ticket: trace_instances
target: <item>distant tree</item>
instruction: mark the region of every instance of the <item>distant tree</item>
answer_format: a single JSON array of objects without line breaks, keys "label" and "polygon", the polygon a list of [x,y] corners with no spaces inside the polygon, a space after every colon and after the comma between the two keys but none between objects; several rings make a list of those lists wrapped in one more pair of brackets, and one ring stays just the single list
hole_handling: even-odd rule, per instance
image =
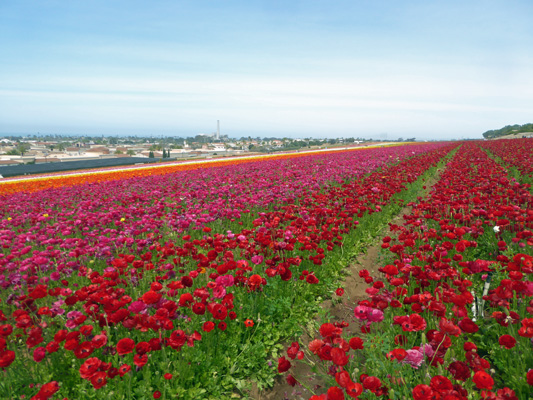
[{"label": "distant tree", "polygon": [[149,158],[155,158],[154,152],[152,151],[150,151],[149,154]]},{"label": "distant tree", "polygon": [[135,151],[131,150],[128,150],[127,153],[128,155],[132,156],[136,154]]},{"label": "distant tree", "polygon": [[120,150],[116,150],[115,153],[115,154],[120,155],[124,153]]}]

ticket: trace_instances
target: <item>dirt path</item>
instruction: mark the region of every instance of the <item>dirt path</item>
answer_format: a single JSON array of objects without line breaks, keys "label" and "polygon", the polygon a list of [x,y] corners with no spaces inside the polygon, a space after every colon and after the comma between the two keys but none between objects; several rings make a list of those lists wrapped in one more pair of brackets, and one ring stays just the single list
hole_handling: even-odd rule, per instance
[{"label": "dirt path", "polygon": [[[345,291],[342,297],[324,301],[321,306],[323,310],[329,317],[330,322],[344,321],[348,323],[347,327],[343,329],[344,337],[352,337],[360,334],[361,324],[355,317],[353,311],[358,301],[368,298],[365,291],[369,286],[358,274],[362,269],[367,269],[373,277],[379,276],[378,268],[382,267],[381,256],[381,250],[382,239],[390,234],[390,226],[402,224],[404,220],[404,215],[411,213],[412,207],[406,206],[394,217],[389,224],[379,235],[375,237],[371,245],[367,247],[366,252],[358,255],[345,269],[346,276],[342,285]],[[306,363],[293,363],[291,373],[303,384],[292,387],[286,382],[284,377],[278,377],[275,385],[271,390],[259,392],[255,386],[250,393],[250,398],[254,400],[308,400],[313,394],[308,388],[315,390],[320,389],[323,383]],[[435,174],[425,182],[425,188],[419,196],[425,197],[438,180],[442,169],[438,169]],[[300,346],[307,346],[310,340],[315,338],[306,333],[300,340]],[[309,333],[315,335],[314,331]]]}]

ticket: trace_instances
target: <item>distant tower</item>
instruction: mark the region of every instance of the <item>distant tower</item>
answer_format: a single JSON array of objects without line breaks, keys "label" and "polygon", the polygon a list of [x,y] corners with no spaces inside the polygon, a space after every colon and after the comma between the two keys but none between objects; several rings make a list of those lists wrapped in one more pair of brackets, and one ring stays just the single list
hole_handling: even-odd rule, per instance
[{"label": "distant tower", "polygon": [[221,121],[217,120],[217,130],[216,139],[219,140],[220,140],[220,122]]}]

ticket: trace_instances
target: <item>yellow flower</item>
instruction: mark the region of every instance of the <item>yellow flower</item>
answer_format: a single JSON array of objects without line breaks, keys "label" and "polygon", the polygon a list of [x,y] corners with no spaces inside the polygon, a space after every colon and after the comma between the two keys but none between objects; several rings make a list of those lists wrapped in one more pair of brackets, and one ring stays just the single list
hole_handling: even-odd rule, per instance
[{"label": "yellow flower", "polygon": [[45,218],[49,216],[49,214],[43,214],[43,218],[44,216]]},{"label": "yellow flower", "polygon": [[125,220],[125,218],[124,217],[120,219],[120,222],[124,222]]},{"label": "yellow flower", "polygon": [[10,217],[7,218],[8,222],[9,221],[13,219]]}]

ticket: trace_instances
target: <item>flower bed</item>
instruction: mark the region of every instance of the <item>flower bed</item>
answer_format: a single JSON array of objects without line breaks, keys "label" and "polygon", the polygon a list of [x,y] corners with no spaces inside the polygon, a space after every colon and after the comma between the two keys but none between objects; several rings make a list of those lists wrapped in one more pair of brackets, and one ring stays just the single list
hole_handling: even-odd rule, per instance
[{"label": "flower bed", "polygon": [[[296,342],[278,362],[279,372],[290,371],[291,364],[304,357],[301,351],[305,350],[330,382],[323,394],[313,395],[311,399],[337,400],[346,398],[435,399],[527,399],[533,397],[533,354],[532,350],[533,326],[533,231],[533,199],[528,187],[509,177],[506,170],[492,159],[475,144],[469,143],[463,145],[443,173],[429,196],[413,204],[412,212],[404,216],[405,223],[391,226],[391,235],[384,238],[382,244],[387,260],[379,269],[381,276],[373,278],[365,269],[358,274],[371,286],[367,289],[368,299],[358,302],[353,315],[361,321],[361,337],[343,337],[343,322],[323,324],[315,339],[303,350]],[[288,376],[289,382],[296,384],[297,377]]]}]

